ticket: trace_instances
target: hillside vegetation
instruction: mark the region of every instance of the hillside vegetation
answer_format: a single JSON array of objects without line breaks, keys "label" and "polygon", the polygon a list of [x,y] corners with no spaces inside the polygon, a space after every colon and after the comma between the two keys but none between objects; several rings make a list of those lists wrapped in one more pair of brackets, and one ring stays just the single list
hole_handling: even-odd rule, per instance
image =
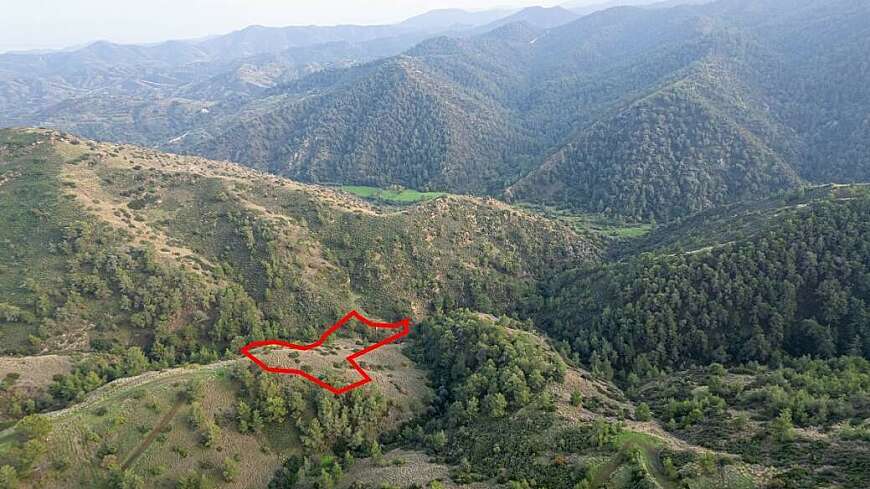
[{"label": "hillside vegetation", "polygon": [[[567,365],[527,323],[460,310],[449,315],[436,315],[416,326],[417,334],[408,345],[391,345],[364,357],[374,382],[339,398],[297,378],[264,373],[241,359],[147,373],[119,380],[93,391],[74,406],[45,416],[32,415],[0,434],[0,461],[4,477],[13,476],[39,487],[271,487],[275,488],[378,487],[384,481],[452,486],[489,487],[546,487],[563,486],[631,488],[643,483],[665,487],[725,480],[723,487],[749,487],[762,476],[725,453],[703,452],[661,433],[645,434],[649,426],[631,420],[633,409],[617,388]],[[353,343],[339,338],[312,357],[301,359],[315,372],[336,363]],[[719,469],[708,469],[704,457],[723,461]],[[369,481],[375,472],[380,478],[375,485]],[[682,462],[679,472],[674,467],[675,459]]]},{"label": "hillside vegetation", "polygon": [[615,261],[597,266],[586,266],[557,275],[527,304],[538,325],[559,341],[559,349],[605,379],[615,379],[637,406],[636,417],[657,419],[668,432],[688,442],[716,450],[727,450],[744,462],[777,467],[769,487],[863,487],[867,485],[868,426],[867,422],[870,292],[870,234],[866,217],[870,211],[870,195],[866,186],[824,186],[701,213],[659,228],[632,243],[619,243],[610,251]]},{"label": "hillside vegetation", "polygon": [[102,145],[55,133],[35,131],[3,131],[0,245],[6,259],[0,272],[3,344],[6,351],[110,350],[115,346],[141,346],[151,359],[167,364],[216,353],[250,338],[313,336],[311,325],[330,324],[354,307],[377,317],[418,316],[443,307],[466,306],[489,312],[505,312],[549,270],[595,257],[595,243],[568,228],[498,203],[459,197],[444,197],[402,210],[381,211],[336,190],[305,186],[226,164],[162,154],[140,148]]},{"label": "hillside vegetation", "polygon": [[[70,405],[51,417],[49,432],[32,416],[0,434],[0,466],[22,480],[87,487],[97,484],[224,484],[230,487],[376,487],[379,482],[484,486],[616,488],[645,487],[811,487],[825,481],[856,488],[865,482],[860,457],[866,450],[866,351],[867,257],[867,190],[862,186],[827,186],[718,209],[656,227],[643,237],[610,239],[582,233],[585,220],[559,213],[554,220],[491,201],[444,195],[409,207],[376,206],[335,189],[303,185],[229,164],[91,142],[49,131],[19,130],[4,133],[3,177],[16,198],[5,199],[11,226],[42,216],[46,241],[19,252],[20,237],[5,235],[7,249],[44,266],[43,279],[56,281],[45,298],[9,279],[4,333],[22,349],[81,352],[29,404],[11,394],[4,398],[7,419]],[[312,339],[346,303],[386,319],[408,314],[420,319],[406,342],[365,361],[376,382],[348,398],[327,397],[301,380],[265,374],[233,358],[242,340],[266,337]],[[263,353],[278,363],[337,378],[350,373],[340,360],[370,333],[353,327],[320,354]],[[86,470],[71,472],[64,461],[86,459]],[[188,361],[208,365],[148,372]],[[530,317],[525,322],[484,312]],[[801,456],[812,445],[819,457]],[[249,447],[229,454],[227,446]]]},{"label": "hillside vegetation", "polygon": [[[826,358],[842,355],[870,356],[870,332],[867,328],[870,299],[870,248],[868,222],[870,195],[863,186],[849,189],[828,189],[829,197],[782,208],[763,217],[750,213],[728,220],[738,223],[752,217],[757,232],[741,239],[716,240],[712,231],[700,248],[673,253],[654,251],[600,267],[585,267],[562,274],[551,282],[539,307],[542,326],[552,334],[569,342],[582,358],[591,358],[602,373],[644,376],[658,369],[681,368],[712,363],[779,362],[786,356],[799,357],[805,355]],[[739,229],[729,224],[720,229]],[[697,230],[693,225],[684,229]]]},{"label": "hillside vegetation", "polygon": [[206,40],[131,47],[99,42],[81,49],[41,56],[0,55],[0,107],[7,107],[0,124],[58,127],[84,136],[239,162],[253,168],[312,183],[386,188],[397,185],[422,191],[485,195],[643,221],[669,221],[721,205],[811,184],[863,182],[870,178],[867,111],[867,37],[870,9],[865,2],[850,0],[779,0],[764,2],[720,0],[709,2],[664,3],[653,8],[596,6],[594,13],[578,17],[562,8],[529,8],[511,15],[488,12],[488,22],[446,26],[435,20],[455,16],[449,11],[398,26],[253,28]]},{"label": "hillside vegetation", "polygon": [[[641,7],[590,7],[582,17],[559,7],[490,12],[436,11],[393,26],[253,27],[221,37],[127,47],[104,42],[56,53],[0,55],[0,124],[42,125],[64,129],[0,129],[0,489],[82,488],[113,489],[444,489],[862,489],[870,487],[870,88],[870,4],[865,0],[683,0]],[[308,345],[352,309],[376,322],[404,321],[401,336],[358,359],[370,381],[347,358],[389,336],[391,331],[354,321],[308,351],[271,344],[251,349],[255,363],[239,353],[248,341],[277,339]],[[317,378],[336,387],[365,381],[343,396],[318,387]],[[296,372],[282,375],[258,369],[259,361]]]},{"label": "hillside vegetation", "polygon": [[[395,344],[365,357],[367,367],[374,370],[375,381],[354,393],[338,398],[296,377],[264,374],[245,361],[226,361],[205,366],[172,369],[119,380],[97,390],[72,407],[43,417],[31,416],[0,435],[0,466],[10,464],[21,477],[42,487],[195,487],[181,484],[205,484],[223,487],[263,488],[281,474],[282,462],[308,455],[326,465],[318,455],[329,453],[346,463],[341,457],[365,456],[376,450],[378,437],[404,419],[417,415],[431,396],[422,373],[414,368]],[[319,370],[345,357],[338,344],[331,344],[314,359],[309,359],[311,369]],[[28,434],[29,423],[38,421],[43,428],[38,437]],[[329,475],[339,480],[340,473]]]},{"label": "hillside vegetation", "polygon": [[[722,1],[657,9],[619,8],[602,11],[547,29],[518,21],[478,35],[430,38],[399,55],[360,66],[324,71],[283,85],[241,107],[193,124],[167,146],[175,150],[228,159],[305,181],[385,187],[399,185],[422,190],[485,194],[643,220],[669,220],[759,195],[797,188],[805,183],[854,182],[866,181],[868,165],[861,136],[867,125],[859,109],[869,96],[857,81],[866,78],[866,63],[859,63],[867,41],[861,26],[870,19],[867,5],[849,0],[800,0],[792,9],[774,1],[752,6],[740,0]],[[836,94],[826,89],[833,84],[844,88]],[[806,38],[820,39],[817,45],[806,45]]]}]

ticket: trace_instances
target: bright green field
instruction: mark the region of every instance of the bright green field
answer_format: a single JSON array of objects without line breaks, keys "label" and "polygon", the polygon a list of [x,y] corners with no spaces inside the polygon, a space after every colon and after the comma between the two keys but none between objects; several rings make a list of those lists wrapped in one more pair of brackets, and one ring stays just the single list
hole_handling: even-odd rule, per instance
[{"label": "bright green field", "polygon": [[341,186],[342,190],[367,199],[375,199],[392,203],[399,203],[403,204],[412,203],[430,200],[445,195],[443,192],[421,192],[410,189],[405,189],[397,191],[365,186]]}]

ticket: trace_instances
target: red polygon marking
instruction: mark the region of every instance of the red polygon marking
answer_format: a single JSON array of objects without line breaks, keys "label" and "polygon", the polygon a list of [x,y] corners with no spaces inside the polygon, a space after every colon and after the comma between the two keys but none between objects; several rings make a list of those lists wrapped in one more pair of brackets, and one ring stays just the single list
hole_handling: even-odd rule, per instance
[{"label": "red polygon marking", "polygon": [[[355,310],[347,314],[321,335],[316,342],[305,345],[301,345],[279,340],[265,340],[251,342],[241,348],[241,353],[247,357],[263,370],[272,373],[292,375],[298,375],[335,394],[339,395],[360,387],[372,381],[368,373],[358,365],[355,359],[385,345],[392,343],[408,334],[410,330],[410,318],[405,318],[399,321],[391,323],[376,322],[366,318]],[[345,359],[362,377],[362,379],[346,386],[336,387],[300,369],[283,368],[270,366],[251,353],[252,349],[270,346],[278,346],[300,351],[307,351],[322,346],[329,337],[352,319],[355,319],[369,327],[381,329],[399,329],[400,331],[376,343],[349,355]]]}]

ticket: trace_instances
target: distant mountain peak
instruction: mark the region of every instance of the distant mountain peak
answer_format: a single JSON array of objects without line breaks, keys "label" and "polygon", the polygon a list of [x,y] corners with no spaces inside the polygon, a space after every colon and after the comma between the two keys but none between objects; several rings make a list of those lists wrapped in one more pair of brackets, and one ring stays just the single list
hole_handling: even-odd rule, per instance
[{"label": "distant mountain peak", "polygon": [[513,14],[497,20],[480,28],[482,32],[490,31],[509,24],[523,22],[533,27],[546,29],[566,24],[578,18],[578,15],[571,11],[558,6],[550,7],[533,6],[525,8]]},{"label": "distant mountain peak", "polygon": [[418,29],[444,29],[464,27],[464,28],[481,26],[511,15],[515,10],[500,9],[480,11],[471,11],[455,8],[450,8],[446,9],[436,9],[410,18],[397,25],[404,27]]}]

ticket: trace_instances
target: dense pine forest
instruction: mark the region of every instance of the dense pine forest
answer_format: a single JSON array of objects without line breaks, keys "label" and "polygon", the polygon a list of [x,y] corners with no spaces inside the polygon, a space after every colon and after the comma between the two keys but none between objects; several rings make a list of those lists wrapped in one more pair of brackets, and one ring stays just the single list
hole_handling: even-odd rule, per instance
[{"label": "dense pine forest", "polygon": [[712,363],[735,364],[753,362],[778,364],[785,356],[829,358],[840,355],[869,356],[870,272],[867,217],[870,212],[870,195],[864,187],[830,201],[783,209],[777,217],[775,228],[745,240],[671,254],[646,253],[603,267],[565,272],[551,283],[534,306],[543,311],[541,317],[548,332],[569,342],[583,358],[592,358],[604,372],[646,375],[653,369],[681,368]]},{"label": "dense pine forest", "polygon": [[[183,44],[132,49],[102,44],[56,56],[58,65],[50,68],[37,56],[0,56],[0,102],[9,115],[2,125],[55,127],[97,139],[136,144],[233,161],[307,182],[385,187],[397,185],[415,189],[491,196],[512,201],[526,201],[639,220],[669,220],[758,195],[799,188],[802,184],[853,183],[868,180],[866,103],[867,99],[866,28],[870,15],[866,3],[854,0],[780,0],[768,1],[721,0],[606,9],[578,17],[566,11],[527,12],[478,28],[420,30],[412,26],[323,32],[311,27],[312,44],[304,45],[305,28],[284,33],[256,28],[197,46]],[[237,43],[262,52],[248,57],[234,51]],[[155,86],[138,81],[150,77],[165,81]],[[23,92],[25,104],[13,103]]]},{"label": "dense pine forest", "polygon": [[[759,11],[751,2],[723,1],[664,9],[611,9],[545,31],[523,23],[505,25],[484,35],[432,38],[397,56],[342,70],[330,70],[288,83],[264,99],[251,101],[241,117],[222,117],[193,130],[167,148],[237,161],[305,181],[383,186],[396,184],[418,189],[496,195],[510,200],[535,202],[637,219],[669,220],[757,195],[798,188],[802,183],[859,182],[867,179],[867,165],[862,138],[867,124],[846,100],[862,105],[869,95],[856,80],[866,79],[866,63],[854,63],[866,45],[859,23],[870,18],[866,6],[852,0],[769,2]],[[845,88],[834,94],[824,88],[834,81]],[[844,26],[836,36],[830,34],[832,24]],[[817,45],[806,45],[805,38],[819,39]]]}]

